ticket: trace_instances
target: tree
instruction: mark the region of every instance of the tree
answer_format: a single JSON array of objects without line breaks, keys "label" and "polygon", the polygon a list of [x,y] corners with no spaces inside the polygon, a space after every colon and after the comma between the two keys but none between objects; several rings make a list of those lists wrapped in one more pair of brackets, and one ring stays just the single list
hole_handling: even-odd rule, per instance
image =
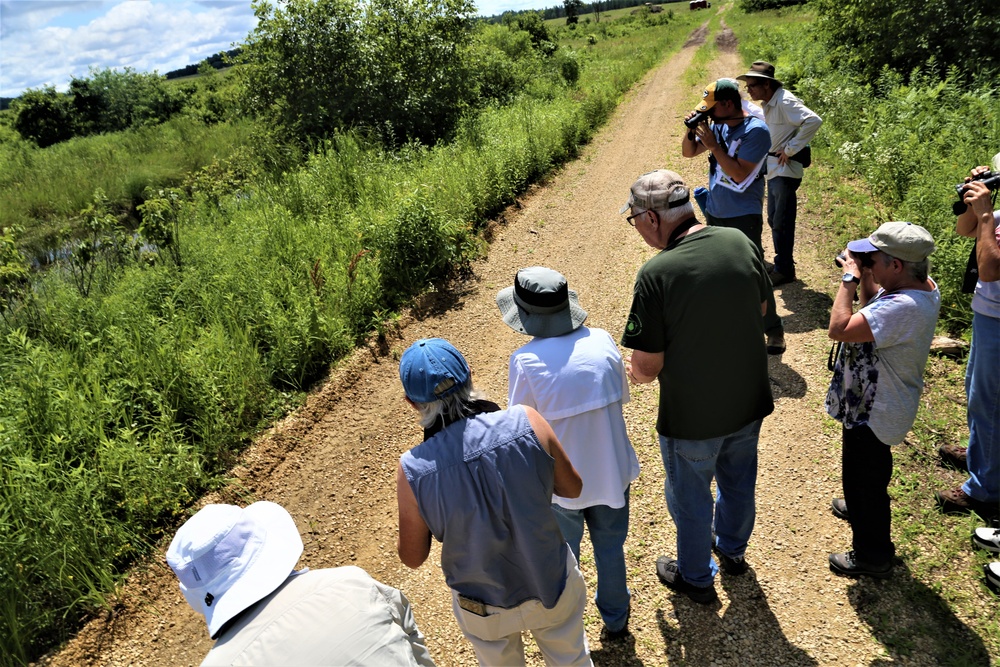
[{"label": "tree", "polygon": [[915,68],[931,62],[943,73],[951,65],[968,74],[995,72],[1000,68],[1000,3],[995,0],[898,0],[894,2],[872,2],[868,0],[818,0],[818,28],[830,46],[833,61],[851,65],[870,81],[874,81],[885,66],[906,76]]},{"label": "tree", "polygon": [[13,102],[12,106],[15,116],[13,126],[24,139],[33,141],[40,147],[46,147],[73,137],[73,126],[70,102],[67,96],[57,93],[54,87],[49,86],[42,89],[30,89]]},{"label": "tree", "polygon": [[569,25],[577,24],[579,15],[582,11],[584,5],[583,0],[564,0],[564,6],[566,14],[566,24]]},{"label": "tree", "polygon": [[602,2],[598,1],[592,2],[592,9],[595,16],[595,22],[599,23],[602,10]]},{"label": "tree", "polygon": [[243,103],[249,111],[267,118],[284,139],[308,143],[352,126],[372,129],[398,143],[412,139],[431,143],[449,132],[472,95],[472,85],[462,57],[462,47],[472,32],[474,7],[470,0],[371,0],[362,4],[351,0],[289,0],[276,7],[263,0],[256,0],[253,5],[258,21],[242,52]]}]

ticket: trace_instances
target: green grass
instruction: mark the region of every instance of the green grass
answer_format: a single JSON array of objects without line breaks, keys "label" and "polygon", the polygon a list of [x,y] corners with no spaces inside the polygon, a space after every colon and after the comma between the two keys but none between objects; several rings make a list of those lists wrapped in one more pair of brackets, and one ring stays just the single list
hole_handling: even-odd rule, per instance
[{"label": "green grass", "polygon": [[100,188],[123,213],[142,200],[142,193],[147,186],[166,187],[179,184],[190,174],[216,161],[223,161],[252,143],[253,124],[248,122],[208,125],[180,115],[161,125],[120,133],[77,138],[45,149],[38,149],[23,141],[0,143],[0,227],[18,227],[24,230],[19,242],[31,253],[40,253],[57,245],[60,233],[74,231],[76,216],[89,204],[94,192]]}]

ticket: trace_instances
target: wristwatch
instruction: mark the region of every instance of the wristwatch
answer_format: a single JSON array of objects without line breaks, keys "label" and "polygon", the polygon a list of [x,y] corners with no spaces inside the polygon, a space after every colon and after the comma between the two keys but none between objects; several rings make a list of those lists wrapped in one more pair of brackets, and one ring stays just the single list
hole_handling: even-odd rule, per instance
[{"label": "wristwatch", "polygon": [[860,279],[856,276],[849,272],[843,274],[842,279],[842,283],[852,283],[860,284]]}]

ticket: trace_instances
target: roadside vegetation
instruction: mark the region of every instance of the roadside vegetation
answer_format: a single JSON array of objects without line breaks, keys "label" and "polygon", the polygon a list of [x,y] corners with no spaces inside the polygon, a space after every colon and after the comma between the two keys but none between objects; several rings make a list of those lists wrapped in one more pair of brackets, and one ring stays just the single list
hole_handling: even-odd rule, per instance
[{"label": "roadside vegetation", "polygon": [[[361,339],[379,329],[408,298],[437,281],[460,272],[480,251],[479,229],[529,185],[572,156],[606,119],[627,89],[690,33],[694,18],[631,16],[599,39],[572,48],[531,18],[494,25],[470,23],[471,4],[387,1],[369,5],[390,12],[412,7],[420,19],[392,26],[406,51],[382,51],[402,59],[385,63],[476,70],[473,85],[446,101],[434,87],[445,80],[464,88],[469,76],[418,79],[411,90],[398,89],[403,108],[387,107],[371,126],[336,116],[325,97],[341,73],[330,59],[294,50],[363,48],[349,36],[314,29],[355,6],[338,2],[257,4],[262,19],[228,80],[253,83],[260,95],[251,101],[239,86],[232,102],[242,113],[211,125],[183,113],[157,125],[75,138],[43,148],[5,140],[3,155],[22,154],[20,176],[0,185],[4,197],[49,171],[62,170],[61,191],[74,191],[73,232],[44,271],[33,271],[19,239],[52,219],[26,212],[23,225],[5,225],[0,236],[0,645],[0,664],[24,665],[67,636],[89,614],[112,607],[117,585],[129,563],[143,555],[204,491],[218,485],[250,436],[298,403],[303,391]],[[184,164],[160,141],[171,132],[189,137],[174,144],[181,155],[202,154],[167,180],[151,179],[118,192],[109,183],[161,161]],[[306,88],[292,88],[276,74],[276,61],[291,66],[304,60],[331,68]],[[162,150],[147,161],[119,161],[125,145],[145,140],[133,153]],[[88,160],[105,153],[108,178],[89,180]],[[410,107],[443,119],[434,128],[405,116]],[[387,24],[351,20],[344,29],[388,29]],[[453,104],[442,111],[418,105]],[[366,86],[384,85],[373,73]]]},{"label": "roadside vegetation", "polygon": [[[950,6],[943,2],[909,3],[896,7],[859,2],[822,2],[817,4],[752,13],[728,12],[724,18],[738,36],[743,61],[767,60],[775,64],[782,80],[825,119],[813,145],[817,158],[799,193],[829,230],[828,256],[832,258],[851,239],[865,236],[884,221],[903,219],[923,225],[932,232],[938,245],[930,268],[943,293],[939,330],[968,340],[972,297],[959,289],[973,241],[954,234],[956,189],[972,167],[987,163],[1000,149],[1000,60],[995,49],[986,57],[980,44],[1000,37],[1000,4],[982,1]],[[943,516],[935,506],[933,491],[957,487],[967,475],[941,466],[935,451],[943,444],[967,444],[968,432],[965,419],[964,362],[932,355],[925,376],[925,393],[910,440],[894,449],[894,475],[889,491],[893,501],[893,538],[907,568],[899,570],[891,588],[861,581],[851,591],[851,603],[893,660],[903,663],[914,656],[915,646],[933,636],[933,661],[943,665],[984,664],[979,645],[967,635],[971,628],[991,656],[1000,656],[1000,600],[982,584],[982,566],[996,556],[970,548],[970,533],[984,522],[977,516]],[[962,44],[927,38],[936,31],[961,24]],[[867,35],[890,28],[895,36],[892,53]],[[908,29],[887,21],[907,20]]]}]

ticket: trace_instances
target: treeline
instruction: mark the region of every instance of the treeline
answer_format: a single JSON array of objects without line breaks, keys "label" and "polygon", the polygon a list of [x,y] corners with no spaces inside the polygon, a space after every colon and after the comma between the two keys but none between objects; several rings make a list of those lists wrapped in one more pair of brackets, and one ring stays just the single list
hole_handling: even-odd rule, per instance
[{"label": "treeline", "polygon": [[[567,0],[561,5],[556,5],[539,10],[530,10],[510,11],[483,19],[488,22],[495,23],[503,22],[505,16],[532,13],[538,13],[545,20],[564,18],[568,15],[581,16],[587,14],[598,14],[602,12],[625,8],[640,7],[650,3],[646,0],[604,0],[593,2],[585,2],[581,0]],[[667,4],[683,2],[685,0],[665,0],[661,2],[653,2],[654,5]]]},{"label": "treeline", "polygon": [[[192,84],[168,84],[165,78],[155,73],[141,73],[127,67],[121,70],[109,68],[91,70],[89,77],[72,78],[67,93],[59,93],[51,86],[26,91],[12,103],[13,127],[23,139],[43,148],[77,137],[135,129],[162,123],[186,109],[208,122],[222,120],[224,107],[230,106],[230,102],[215,99],[218,88],[216,80],[200,86]],[[206,66],[209,73],[213,68]]]},{"label": "treeline", "polygon": [[193,76],[199,73],[206,65],[217,70],[225,68],[231,65],[240,54],[242,49],[238,48],[215,54],[196,64],[192,64],[180,69],[167,72],[163,77],[168,80],[184,77]]}]

